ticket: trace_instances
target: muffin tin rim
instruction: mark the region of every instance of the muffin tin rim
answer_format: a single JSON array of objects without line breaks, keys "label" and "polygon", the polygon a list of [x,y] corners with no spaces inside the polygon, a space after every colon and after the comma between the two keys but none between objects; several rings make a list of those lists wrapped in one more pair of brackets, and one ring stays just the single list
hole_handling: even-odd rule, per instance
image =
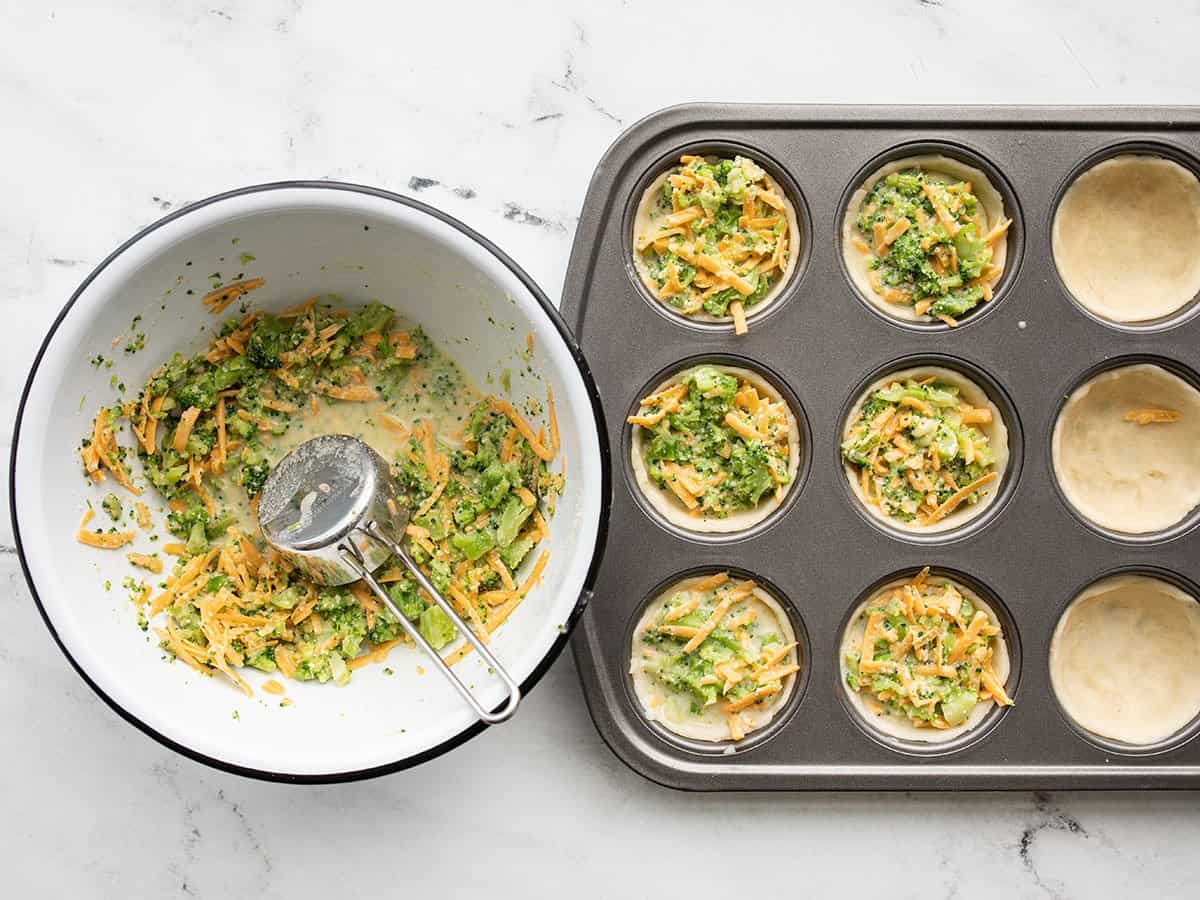
[{"label": "muffin tin rim", "polygon": [[[1171,136],[1195,143],[1200,139],[1200,108],[1176,108],[917,107],[688,104],[653,113],[614,142],[593,179],[567,279],[564,308],[580,328],[597,331],[586,343],[596,348],[603,322],[612,328],[613,307],[596,289],[597,282],[618,290],[613,233],[624,191],[645,160],[681,136],[736,135],[773,148],[775,156],[801,167],[810,187],[819,186],[812,209],[822,230],[828,214],[825,193],[833,200],[846,172],[858,164],[848,146],[897,147],[915,136],[965,135],[1005,165],[1004,171],[1021,172],[1021,195],[1031,203],[1026,235],[1030,248],[1050,241],[1038,230],[1044,201],[1052,195],[1058,174],[1069,170],[1074,160],[1055,149],[1063,139],[1080,154],[1089,153],[1112,131]],[[1200,767],[1189,752],[1181,767],[1099,766],[1060,735],[1057,715],[1046,711],[1036,668],[1025,672],[1025,688],[1017,725],[1048,730],[1044,741],[1048,754],[1017,749],[1011,729],[993,735],[1013,758],[983,752],[983,759],[961,760],[944,766],[889,763],[854,747],[847,733],[831,738],[849,752],[840,760],[823,751],[815,757],[782,757],[772,748],[762,764],[745,767],[712,761],[704,766],[649,753],[624,723],[630,714],[611,693],[610,626],[600,623],[585,631],[576,647],[585,686],[604,692],[589,699],[597,726],[621,759],[641,774],[674,787],[694,789],[921,789],[950,786],[971,788],[1122,787],[1183,787],[1200,784]],[[1094,340],[1111,351],[1122,347],[1116,339],[1099,334],[1043,288],[1053,279],[1042,277],[1045,253],[1022,255],[1022,279],[1006,302],[1020,305],[988,319],[1009,357],[984,353],[977,343],[985,336],[968,331],[966,360],[988,359],[984,372],[994,371],[1032,426],[1055,401],[1053,393],[1040,388],[1034,403],[1028,396],[1035,378],[1027,365],[1014,370],[1010,364],[1023,362],[1025,339],[1014,339],[1013,324],[1023,329],[1027,317],[1035,342],[1045,319],[1071,336],[1070,365],[1052,365],[1053,380],[1066,380]],[[1029,633],[1028,651],[1042,652],[1037,635],[1045,611],[1036,602],[1028,566],[1010,566],[980,555],[979,546],[955,543],[938,553],[939,561],[998,583],[1015,567],[1018,585],[1008,585],[1007,595],[1019,601],[1022,623],[1032,614],[1036,631]],[[1030,506],[1078,549],[1080,559],[1103,553],[1083,529],[1062,529],[1074,524],[1042,490],[1042,461],[1036,443],[1031,445],[1024,487],[1018,489],[1009,513],[1028,514]],[[848,305],[821,245],[815,245],[805,276],[811,285],[820,274],[821,308]],[[777,574],[796,596],[809,593],[815,576],[811,563],[795,571],[785,561]],[[819,497],[823,506],[834,499],[828,482],[814,464],[805,503]],[[868,337],[874,358],[881,330],[862,325],[868,317],[838,314],[838,322]],[[762,572],[762,556],[754,544],[732,546],[729,559]],[[877,548],[888,557],[888,567],[898,570],[913,558],[901,542],[887,540]],[[666,335],[671,357],[712,346],[714,341]],[[814,454],[836,412],[817,394],[812,409],[822,432],[815,437]],[[813,366],[789,358],[779,369],[803,389]],[[793,723],[786,739],[789,748],[815,747],[813,734]],[[1190,574],[1194,566],[1177,549],[1161,548],[1158,557]],[[1189,348],[1177,346],[1189,332],[1168,337],[1162,351],[1191,360]],[[830,698],[813,696],[822,726],[832,726]],[[763,358],[759,345],[769,345],[766,358],[779,359],[769,328],[753,346],[756,357]],[[1030,165],[1028,145],[1044,144],[1053,154]],[[694,548],[655,541],[664,554],[693,554]],[[610,381],[621,381],[611,364],[627,364],[619,352],[604,367]],[[808,301],[780,315],[811,319]],[[841,361],[837,378],[843,386],[858,376]],[[799,332],[799,351],[806,356],[822,345],[803,343],[807,330]],[[621,579],[610,569],[601,590],[616,590]],[[815,634],[823,634],[829,624],[818,607]],[[812,157],[806,147],[810,139],[824,149],[822,157]],[[765,538],[772,552],[779,549],[781,533]],[[900,340],[902,350],[913,348],[912,331]],[[878,356],[886,360],[897,354],[884,349]],[[602,241],[607,248],[593,252],[589,247]],[[1065,577],[1052,578],[1057,592]],[[812,537],[812,526],[803,527],[803,535]]]}]

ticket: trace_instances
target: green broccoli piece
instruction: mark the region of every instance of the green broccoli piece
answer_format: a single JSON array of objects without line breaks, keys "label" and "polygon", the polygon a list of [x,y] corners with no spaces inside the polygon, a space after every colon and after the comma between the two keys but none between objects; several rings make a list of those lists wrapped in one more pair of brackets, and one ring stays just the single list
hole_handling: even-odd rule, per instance
[{"label": "green broccoli piece", "polygon": [[370,332],[383,332],[393,317],[395,312],[389,307],[379,302],[372,302],[358,310],[347,319],[344,332],[352,338],[359,338]]},{"label": "green broccoli piece", "polygon": [[495,541],[490,533],[486,531],[473,531],[471,532],[459,532],[450,537],[450,541],[452,545],[465,555],[467,559],[473,561],[481,557],[495,546]]},{"label": "green broccoli piece", "polygon": [[418,629],[420,633],[430,644],[435,650],[439,650],[454,640],[457,635],[457,629],[453,623],[440,607],[434,606],[428,606],[421,613],[418,620]]},{"label": "green broccoli piece", "polygon": [[123,513],[123,508],[120,498],[113,493],[106,494],[101,503],[102,508],[113,521],[119,521]]},{"label": "green broccoli piece", "polygon": [[262,489],[270,473],[270,464],[264,461],[259,463],[243,465],[240,472],[239,481],[251,497],[257,495]]},{"label": "green broccoli piece", "polygon": [[496,530],[495,543],[502,548],[508,546],[515,540],[521,529],[532,513],[533,507],[526,505],[518,496],[510,495],[501,512]]},{"label": "green broccoli piece", "polygon": [[412,621],[416,621],[425,607],[425,603],[421,598],[415,581],[405,578],[391,584],[388,588],[389,596],[400,612],[408,619]]},{"label": "green broccoli piece", "polygon": [[963,315],[975,307],[982,301],[984,290],[980,287],[973,287],[950,295],[936,301],[930,308],[930,313],[934,315],[944,315],[955,317]]}]

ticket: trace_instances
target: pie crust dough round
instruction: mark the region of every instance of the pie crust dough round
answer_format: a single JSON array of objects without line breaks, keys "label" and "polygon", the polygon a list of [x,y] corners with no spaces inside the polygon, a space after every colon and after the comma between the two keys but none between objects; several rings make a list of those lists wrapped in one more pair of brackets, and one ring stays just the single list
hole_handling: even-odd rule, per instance
[{"label": "pie crust dough round", "polygon": [[1051,684],[1064,711],[1081,727],[1103,737],[1133,745],[1151,745],[1174,736],[1200,713],[1200,607],[1195,598],[1162,580],[1144,575],[1123,575],[1104,579],[1082,592],[1065,611],[1055,630],[1050,647]]},{"label": "pie crust dough round", "polygon": [[1086,170],[1068,187],[1056,211],[1052,231],[1053,254],[1062,280],[1078,303],[1096,315],[1117,323],[1145,322],[1174,314],[1200,294],[1200,181],[1190,170],[1171,160],[1156,156],[1127,154],[1108,159]]},{"label": "pie crust dough round", "polygon": [[[1185,518],[1200,502],[1200,391],[1179,377],[1157,365],[1142,363],[1102,372],[1074,391],[1061,409],[1053,430],[1052,451],[1054,473],[1067,500],[1080,514],[1100,527],[1127,534],[1144,534],[1165,530]],[[1179,413],[1177,421],[1151,421],[1143,425],[1130,418],[1164,413]]]}]

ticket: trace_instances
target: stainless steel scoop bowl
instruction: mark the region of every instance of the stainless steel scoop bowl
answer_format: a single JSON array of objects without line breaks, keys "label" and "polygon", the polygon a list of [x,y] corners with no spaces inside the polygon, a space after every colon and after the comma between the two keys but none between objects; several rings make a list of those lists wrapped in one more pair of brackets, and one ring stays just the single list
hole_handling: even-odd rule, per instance
[{"label": "stainless steel scoop bowl", "polygon": [[[413,509],[409,493],[394,479],[386,461],[367,444],[349,435],[326,435],[309,440],[284,457],[269,475],[259,497],[258,520],[265,539],[311,580],[334,587],[362,579],[484,722],[494,724],[511,718],[520,700],[520,689],[492,653],[418,567],[401,544]],[[507,688],[507,701],[496,712],[486,710],[397,606],[372,573],[392,556],[406,567],[422,590],[439,606]]]}]

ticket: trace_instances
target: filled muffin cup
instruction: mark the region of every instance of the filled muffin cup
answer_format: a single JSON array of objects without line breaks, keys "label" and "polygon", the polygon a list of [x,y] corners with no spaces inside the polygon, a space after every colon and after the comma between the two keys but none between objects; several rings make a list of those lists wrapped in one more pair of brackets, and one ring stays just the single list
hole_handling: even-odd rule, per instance
[{"label": "filled muffin cup", "polygon": [[1049,654],[1051,685],[1063,713],[1087,740],[1118,752],[1143,753],[1168,749],[1193,735],[1200,712],[1200,669],[1195,664],[1200,655],[1200,605],[1192,593],[1156,574],[1130,571],[1107,576],[1085,588],[1066,608],[1054,629]]},{"label": "filled muffin cup", "polygon": [[890,746],[920,753],[983,733],[981,728],[994,710],[1012,705],[1013,667],[1005,621],[967,582],[951,574],[931,573],[928,567],[912,575],[894,578],[875,588],[853,609],[839,642],[839,680],[848,707],[868,731]]},{"label": "filled muffin cup", "polygon": [[759,373],[746,367],[715,361],[689,366],[653,386],[637,403],[630,417],[630,470],[641,498],[655,515],[671,527],[702,535],[731,535],[754,528],[782,507],[800,479],[802,452],[801,424],[797,412],[778,388]]},{"label": "filled muffin cup", "polygon": [[1200,501],[1200,394],[1194,384],[1155,362],[1138,362],[1106,368],[1087,378],[1070,393],[1057,414],[1052,434],[1051,453],[1055,479],[1066,502],[1085,522],[1117,538],[1149,539],[1166,533],[1195,517]]},{"label": "filled muffin cup", "polygon": [[981,518],[1001,494],[1010,465],[1009,433],[1004,414],[984,389],[962,371],[944,366],[928,364],[899,369],[876,379],[861,392],[845,418],[841,434],[841,458],[844,475],[851,494],[873,522],[909,535],[936,535],[957,529]]},{"label": "filled muffin cup", "polygon": [[644,189],[632,218],[631,251],[636,277],[656,306],[685,321],[731,326],[740,334],[779,299],[791,282],[803,252],[803,235],[795,201],[782,184],[757,160],[731,147],[718,152],[684,153]]},{"label": "filled muffin cup", "polygon": [[764,586],[751,579],[724,571],[686,577],[653,594],[634,626],[630,646],[630,686],[644,717],[675,737],[717,750],[762,736],[764,728],[784,715],[803,678],[805,649],[784,606]]},{"label": "filled muffin cup", "polygon": [[1107,322],[1135,328],[1167,323],[1200,295],[1200,182],[1192,168],[1166,156],[1143,150],[1130,150],[1092,163],[1072,179],[1056,206],[1052,228],[1052,254],[1061,280],[1074,301],[1091,315]]},{"label": "filled muffin cup", "polygon": [[873,171],[852,194],[846,206],[841,227],[841,251],[846,271],[857,293],[873,309],[900,322],[941,324],[952,328],[991,301],[1007,266],[1013,211],[1006,206],[1004,196],[982,169],[943,153],[920,153],[889,161]]}]

